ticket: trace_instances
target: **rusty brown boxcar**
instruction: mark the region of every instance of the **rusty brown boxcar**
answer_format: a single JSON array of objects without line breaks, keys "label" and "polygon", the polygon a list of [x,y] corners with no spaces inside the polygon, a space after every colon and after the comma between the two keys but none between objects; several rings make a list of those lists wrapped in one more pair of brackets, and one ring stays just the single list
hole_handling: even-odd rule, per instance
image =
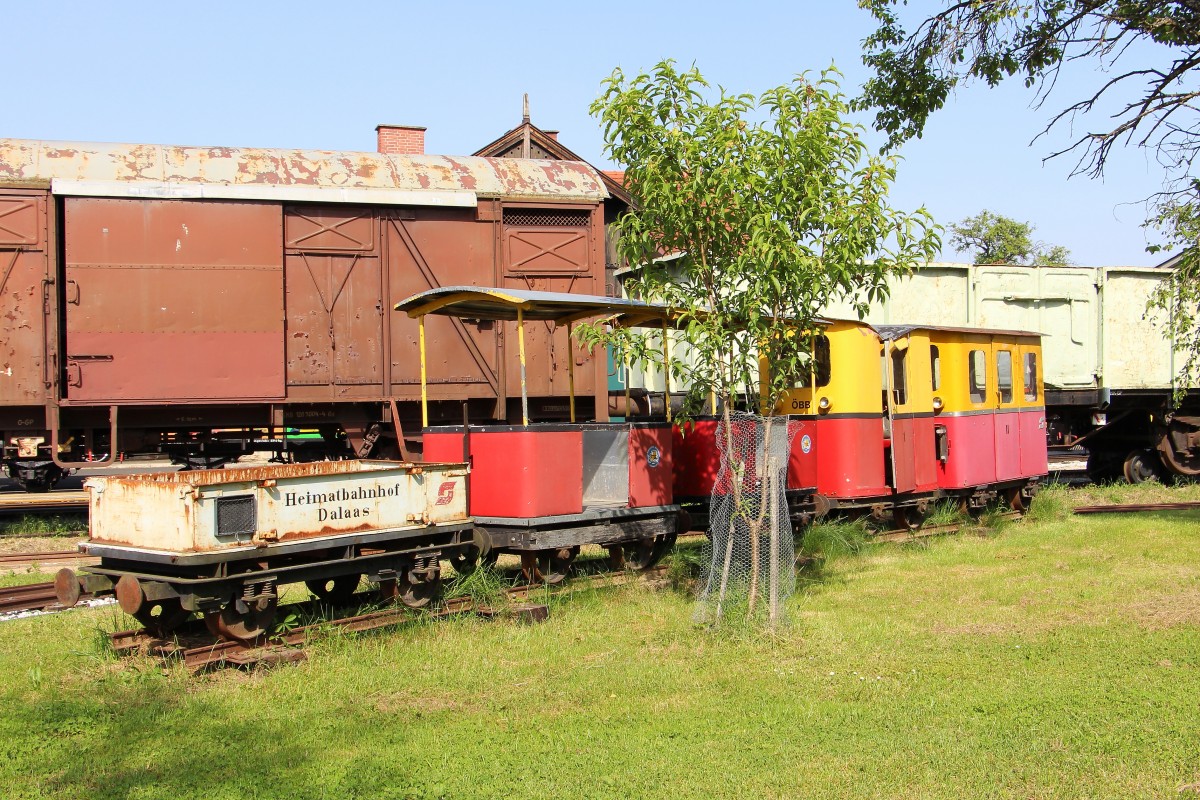
[{"label": "rusty brown boxcar", "polygon": [[[415,321],[387,312],[395,303],[422,290],[444,285],[476,285],[604,294],[604,182],[585,162],[369,153],[0,140],[0,417],[6,469],[27,488],[45,488],[87,456],[159,451],[188,466],[216,466],[256,448],[290,449],[285,429],[319,431],[320,437],[292,447],[288,457],[387,456],[405,452],[405,425],[419,420]],[[518,414],[516,360],[501,357],[511,338],[510,323],[431,318],[430,388],[434,420],[505,420]],[[593,397],[596,418],[607,415],[605,364],[547,330],[528,341],[531,416],[551,420],[567,415],[567,357],[576,358],[577,395]]]}]

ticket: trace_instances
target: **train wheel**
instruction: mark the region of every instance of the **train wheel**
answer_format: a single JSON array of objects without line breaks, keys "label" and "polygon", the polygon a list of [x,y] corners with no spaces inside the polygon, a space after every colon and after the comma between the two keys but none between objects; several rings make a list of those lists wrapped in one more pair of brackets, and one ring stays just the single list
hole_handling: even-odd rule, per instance
[{"label": "train wheel", "polygon": [[432,575],[419,574],[414,571],[406,570],[398,581],[398,599],[407,607],[417,609],[426,607],[441,593],[441,581],[440,574]]},{"label": "train wheel", "polygon": [[448,559],[456,572],[461,575],[466,575],[472,573],[478,568],[480,560],[480,554],[478,548],[473,545],[469,545],[461,551],[452,555]]},{"label": "train wheel", "polygon": [[351,600],[355,591],[358,587],[361,577],[357,572],[332,578],[305,581],[305,585],[312,594],[325,603],[336,606],[347,605]]},{"label": "train wheel", "polygon": [[1159,479],[1161,463],[1155,450],[1145,449],[1135,449],[1126,456],[1123,463],[1123,475],[1130,484],[1137,484]]},{"label": "train wheel", "polygon": [[210,632],[221,639],[249,644],[259,639],[269,631],[274,621],[278,606],[277,597],[265,597],[254,600],[246,601],[234,599],[219,610],[207,612],[205,616],[205,624]]},{"label": "train wheel", "polygon": [[674,545],[676,538],[674,533],[660,536],[644,538],[625,544],[625,566],[638,570],[645,570],[654,566]]},{"label": "train wheel", "polygon": [[148,633],[158,638],[165,638],[190,618],[191,612],[183,608],[179,598],[170,598],[158,601],[147,601],[132,615],[143,627]]},{"label": "train wheel", "polygon": [[892,517],[893,521],[897,528],[904,530],[913,531],[920,529],[928,515],[926,512],[915,506],[898,506],[893,509]]},{"label": "train wheel", "polygon": [[1004,495],[1005,501],[1009,509],[1015,512],[1023,513],[1027,511],[1028,502],[1022,493],[1021,487],[1014,487],[1009,489],[1004,490]]},{"label": "train wheel", "polygon": [[985,505],[973,505],[968,498],[961,498],[958,502],[958,510],[961,515],[973,520],[977,520],[981,519],[986,509]]},{"label": "train wheel", "polygon": [[565,580],[580,549],[575,547],[552,549],[521,553],[522,573],[527,583],[537,583],[558,584]]}]

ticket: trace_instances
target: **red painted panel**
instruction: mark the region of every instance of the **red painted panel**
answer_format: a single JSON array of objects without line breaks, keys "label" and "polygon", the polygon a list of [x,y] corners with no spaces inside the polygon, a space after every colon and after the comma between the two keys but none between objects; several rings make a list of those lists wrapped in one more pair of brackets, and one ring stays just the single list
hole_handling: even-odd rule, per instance
[{"label": "red painted panel", "polygon": [[1020,411],[1021,473],[1023,477],[1047,475],[1048,469],[1047,440],[1044,408],[1026,410]]},{"label": "red painted panel", "polygon": [[787,489],[812,488],[818,486],[818,426],[816,421],[810,418],[790,418],[788,425],[789,435],[792,436],[787,479]]},{"label": "red painted panel", "polygon": [[[527,518],[582,512],[583,482],[582,430],[566,430],[556,425],[551,431],[536,428],[470,429],[471,476],[470,481],[470,514],[480,516]],[[462,461],[462,430],[445,432],[430,429],[423,434],[425,461]]]},{"label": "red painted panel", "polygon": [[680,498],[706,498],[710,496],[716,479],[719,466],[719,454],[715,441],[718,419],[701,417],[688,422],[681,432],[679,425],[672,428],[672,467],[674,478],[674,496]]},{"label": "red painted panel", "polygon": [[892,419],[891,428],[891,445],[890,452],[893,468],[893,488],[899,493],[912,492],[916,487],[915,464],[916,460],[915,443],[915,420],[910,418]]},{"label": "red painted panel", "polygon": [[672,468],[672,438],[673,426],[664,425],[635,425],[631,427],[629,438],[629,471],[630,507],[667,505],[673,503]]},{"label": "red painted panel", "polygon": [[914,422],[915,460],[915,491],[920,492],[932,491],[938,487],[938,469],[939,463],[936,456],[935,421],[932,416],[915,418]]},{"label": "red painted panel", "polygon": [[996,478],[1001,481],[1014,479],[1022,476],[1021,463],[1021,436],[1019,411],[1010,410],[996,413],[994,418],[996,447]]},{"label": "red painted panel", "polygon": [[949,447],[948,460],[943,464],[939,464],[938,473],[939,486],[943,488],[966,488],[991,483],[996,480],[994,423],[992,413],[961,416],[941,416],[937,418],[938,423],[946,427]]},{"label": "red painted panel", "polygon": [[817,419],[820,445],[818,456],[817,486],[820,494],[836,498],[850,498],[891,494],[891,489],[885,483],[885,464],[881,417],[855,418],[825,418]]}]

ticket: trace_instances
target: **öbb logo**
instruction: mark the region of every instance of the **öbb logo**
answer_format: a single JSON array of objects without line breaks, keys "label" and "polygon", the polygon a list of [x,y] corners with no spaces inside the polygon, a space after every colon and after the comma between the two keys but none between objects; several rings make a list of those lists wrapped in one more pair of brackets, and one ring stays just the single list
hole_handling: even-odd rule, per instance
[{"label": "\u00f6bb logo", "polygon": [[447,505],[452,502],[455,490],[455,483],[452,481],[445,481],[440,485],[436,502],[437,506]]}]

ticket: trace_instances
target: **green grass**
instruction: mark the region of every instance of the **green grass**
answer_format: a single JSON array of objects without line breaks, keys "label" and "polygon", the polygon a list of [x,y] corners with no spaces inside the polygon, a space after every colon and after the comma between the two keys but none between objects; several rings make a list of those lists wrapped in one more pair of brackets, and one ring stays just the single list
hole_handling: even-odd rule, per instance
[{"label": "green grass", "polygon": [[17,536],[61,536],[86,535],[88,527],[86,514],[66,514],[64,515],[23,515],[17,519],[8,518],[0,519],[0,537]]},{"label": "green grass", "polygon": [[[104,651],[99,631],[128,624],[118,610],[105,608],[0,624],[0,782],[7,798],[270,798],[897,797],[909,798],[1180,797],[1179,789],[1200,782],[1200,709],[1200,513],[1075,517],[1066,512],[1077,496],[1056,488],[1039,498],[1032,521],[902,548],[871,544],[850,526],[815,528],[804,537],[805,569],[788,627],[774,634],[703,630],[692,624],[693,601],[683,592],[631,588],[580,591],[553,604],[550,621],[536,626],[464,618],[359,636],[331,636],[312,645],[307,663],[248,674],[230,671],[197,678],[147,659],[118,660]],[[685,564],[671,566],[672,576],[687,578]]]}]

